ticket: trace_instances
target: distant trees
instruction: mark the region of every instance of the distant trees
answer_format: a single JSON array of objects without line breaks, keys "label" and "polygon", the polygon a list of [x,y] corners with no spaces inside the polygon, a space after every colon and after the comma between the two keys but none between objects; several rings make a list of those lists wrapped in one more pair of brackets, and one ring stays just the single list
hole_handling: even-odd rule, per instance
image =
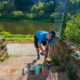
[{"label": "distant trees", "polygon": [[[80,0],[70,0],[69,11],[73,11],[73,10],[76,11],[76,10],[80,10]],[[76,12],[74,12],[74,13],[75,13]]]},{"label": "distant trees", "polygon": [[15,0],[15,8],[16,10],[29,11],[31,7],[33,4],[33,0]]},{"label": "distant trees", "polygon": [[40,11],[39,10],[43,8],[44,6],[44,2],[40,2],[40,0],[38,4],[34,4],[32,7],[31,11],[36,13]]},{"label": "distant trees", "polygon": [[0,12],[3,13],[3,12],[8,13],[9,7],[9,0],[0,0]]},{"label": "distant trees", "polygon": [[67,16],[67,25],[65,31],[65,36],[66,36],[68,40],[70,40],[74,42],[79,42],[80,44],[80,36],[79,38],[80,34],[80,0],[70,0],[70,2]]},{"label": "distant trees", "polygon": [[44,15],[44,10],[40,10],[39,13],[40,16]]},{"label": "distant trees", "polygon": [[12,14],[15,16],[20,16],[24,15],[22,11],[14,11]]},{"label": "distant trees", "polygon": [[[5,18],[10,18],[11,19],[12,18],[13,20],[14,16],[17,16],[14,18],[18,18],[18,20],[20,16],[20,18],[31,19],[35,19],[33,20],[38,19],[46,19],[53,20],[57,15],[57,13],[53,10],[55,10],[56,2],[55,4],[56,0],[0,0],[0,16],[1,20],[3,18],[7,19]],[[70,6],[68,12],[69,10],[69,12],[74,10],[75,11],[78,9],[79,11],[80,7],[80,0],[70,0]],[[72,14],[69,13],[68,15],[71,15],[67,17],[69,18],[69,20],[72,15]],[[13,8],[11,7],[12,3],[14,4]],[[75,12],[73,12],[73,16],[75,13]],[[62,2],[59,3],[62,4]],[[9,16],[6,16],[7,15]]]},{"label": "distant trees", "polygon": [[[2,17],[6,19],[8,18],[11,19],[11,18],[14,19],[18,19],[22,18],[29,19],[51,19],[52,17],[53,16],[49,16],[53,13],[54,13],[55,5],[54,0],[0,0],[0,17],[2,20]],[[14,3],[14,7],[13,5]]]},{"label": "distant trees", "polygon": [[45,13],[50,14],[53,12],[54,12],[55,6],[54,1],[50,1],[49,3],[47,2],[44,7],[43,10],[44,8]]}]

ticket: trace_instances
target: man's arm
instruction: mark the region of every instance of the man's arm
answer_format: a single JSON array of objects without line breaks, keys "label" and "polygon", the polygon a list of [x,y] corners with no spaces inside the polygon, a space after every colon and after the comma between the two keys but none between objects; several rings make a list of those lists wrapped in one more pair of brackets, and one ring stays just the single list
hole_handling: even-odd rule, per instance
[{"label": "man's arm", "polygon": [[38,43],[38,46],[43,53],[43,49],[40,43]]},{"label": "man's arm", "polygon": [[50,45],[51,44],[47,43],[45,49],[45,50],[49,50],[48,49]]},{"label": "man's arm", "polygon": [[40,43],[38,43],[38,46],[45,56],[47,53],[47,51],[45,49],[44,51]]}]

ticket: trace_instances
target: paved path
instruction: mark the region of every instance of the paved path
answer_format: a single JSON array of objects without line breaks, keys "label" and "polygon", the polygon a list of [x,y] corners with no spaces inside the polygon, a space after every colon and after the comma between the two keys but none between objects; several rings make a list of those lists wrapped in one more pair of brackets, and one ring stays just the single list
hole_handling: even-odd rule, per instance
[{"label": "paved path", "polygon": [[[41,75],[43,74],[38,75],[34,75],[32,76],[28,75],[22,76],[22,69],[27,65],[23,64],[26,62],[28,65],[28,63],[32,63],[32,61],[36,59],[36,56],[33,56],[37,54],[35,52],[34,45],[32,44],[21,44],[15,43],[17,44],[9,44],[7,45],[8,49],[9,55],[14,55],[14,54],[18,56],[15,56],[9,58],[9,59],[3,62],[0,62],[0,80],[69,80],[66,74],[66,72],[57,72],[57,68],[59,67],[54,66],[53,65],[49,71],[46,66],[43,66],[44,70],[48,73],[45,75]],[[41,56],[40,60],[35,63],[37,64],[43,64],[44,62],[44,56]]]},{"label": "paved path", "polygon": [[34,56],[29,56],[25,57],[11,57],[7,60],[4,62],[0,62],[0,80],[17,80],[17,78],[21,76],[22,72],[22,70],[25,66],[24,62],[25,64],[25,62],[30,63],[37,57]]},{"label": "paved path", "polygon": [[32,43],[22,44],[24,43],[16,43],[14,44],[7,44],[8,52],[9,55],[14,56],[30,56],[34,55],[35,57],[36,54],[34,44]]},{"label": "paved path", "polygon": [[[37,58],[34,56],[28,56],[26,57],[12,57],[5,61],[6,62],[1,62],[0,65],[0,80],[69,80],[66,74],[66,72],[57,72],[57,68],[59,67],[55,66],[52,66],[50,70],[48,70],[46,66],[42,67],[45,69],[43,70],[47,72],[47,74],[45,75],[41,75],[43,74],[38,75],[34,75],[32,76],[28,75],[22,76],[22,69],[27,65],[23,64],[26,62],[28,65],[28,63],[32,63],[33,60]],[[43,64],[44,60],[43,55],[39,61],[38,60],[36,64]]]}]

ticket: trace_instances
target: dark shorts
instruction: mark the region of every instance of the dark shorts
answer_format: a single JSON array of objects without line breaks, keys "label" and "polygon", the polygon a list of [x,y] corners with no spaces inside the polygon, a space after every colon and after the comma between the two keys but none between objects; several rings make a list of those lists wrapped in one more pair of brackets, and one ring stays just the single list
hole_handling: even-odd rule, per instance
[{"label": "dark shorts", "polygon": [[[34,44],[35,48],[38,48],[38,39],[35,35],[34,37]],[[43,46],[46,46],[47,42],[46,41],[42,41]]]}]

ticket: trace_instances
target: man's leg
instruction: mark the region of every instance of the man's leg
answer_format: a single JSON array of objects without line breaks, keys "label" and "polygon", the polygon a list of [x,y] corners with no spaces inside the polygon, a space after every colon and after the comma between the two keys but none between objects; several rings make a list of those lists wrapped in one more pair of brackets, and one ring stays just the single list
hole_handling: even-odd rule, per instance
[{"label": "man's leg", "polygon": [[46,55],[48,55],[48,48],[45,48],[45,49],[47,53]]},{"label": "man's leg", "polygon": [[48,55],[48,47],[46,48],[45,46],[45,49],[47,53],[45,56],[45,61]]},{"label": "man's leg", "polygon": [[37,56],[37,60],[41,59],[40,58],[39,53],[38,43],[38,39],[35,35],[34,40],[34,45],[36,49]]},{"label": "man's leg", "polygon": [[36,48],[37,56],[37,60],[41,59],[40,58],[39,52],[39,48]]},{"label": "man's leg", "polygon": [[39,48],[36,48],[37,56],[39,56]]}]

